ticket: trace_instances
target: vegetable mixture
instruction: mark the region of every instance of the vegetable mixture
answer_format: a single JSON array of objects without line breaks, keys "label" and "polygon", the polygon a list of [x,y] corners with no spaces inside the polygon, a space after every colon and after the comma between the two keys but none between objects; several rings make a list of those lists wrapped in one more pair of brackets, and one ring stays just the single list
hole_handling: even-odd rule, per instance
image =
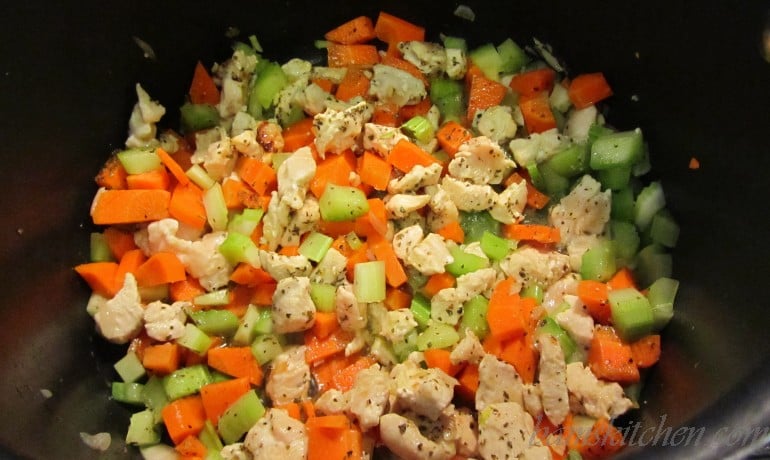
[{"label": "vegetable mixture", "polygon": [[666,208],[661,183],[642,180],[650,161],[640,128],[621,132],[607,125],[598,105],[613,94],[602,72],[568,76],[542,43],[527,51],[510,39],[469,49],[462,38],[442,35],[440,43],[426,42],[423,28],[383,12],[374,20],[360,16],[328,32],[316,45],[329,53],[326,67],[295,58],[282,64],[267,59],[255,37],[235,44],[231,59],[209,68],[198,62],[181,116],[181,130],[158,132],[157,125],[166,110],[138,85],[126,148],[111,157],[99,174],[90,216],[101,231],[91,234],[91,261],[74,268],[94,291],[87,306],[99,333],[110,342],[130,345],[117,364],[112,399],[136,407],[125,440],[149,456],[166,454],[187,459],[408,459],[597,458],[622,449],[623,433],[611,421],[635,407],[644,373],[660,359],[660,331],[671,318],[678,284],[671,276],[671,255],[680,229]]}]

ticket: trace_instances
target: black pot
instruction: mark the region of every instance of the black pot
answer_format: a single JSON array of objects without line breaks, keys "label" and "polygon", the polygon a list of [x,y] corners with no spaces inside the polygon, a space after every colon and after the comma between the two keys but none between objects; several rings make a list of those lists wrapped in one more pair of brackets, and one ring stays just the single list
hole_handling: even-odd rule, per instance
[{"label": "black pot", "polygon": [[[641,126],[651,149],[654,175],[664,183],[669,206],[683,229],[675,255],[674,276],[682,281],[676,317],[664,332],[663,359],[649,375],[641,406],[625,424],[639,423],[637,441],[620,456],[638,458],[721,458],[746,455],[768,438],[770,419],[770,347],[766,288],[770,232],[762,199],[768,196],[770,81],[770,65],[762,53],[763,27],[768,35],[768,1],[721,2],[717,4],[649,1],[526,2],[464,1],[477,13],[474,23],[453,16],[456,3],[416,0],[408,2],[313,2],[302,0],[234,2],[106,2],[91,0],[65,3],[30,0],[7,5],[0,21],[0,97],[3,194],[0,205],[5,224],[0,236],[1,258],[0,349],[0,456],[42,458],[125,458],[139,455],[121,444],[130,411],[109,399],[109,384],[115,377],[111,366],[121,352],[96,336],[84,306],[90,293],[71,268],[88,256],[89,206],[95,187],[92,178],[111,151],[122,146],[137,81],[171,110],[166,123],[171,127],[198,58],[208,65],[229,55],[228,27],[258,36],[269,57],[318,56],[312,42],[333,26],[362,13],[373,17],[382,9],[425,26],[433,40],[442,32],[467,37],[473,45],[510,37],[527,44],[533,36],[551,44],[573,73],[603,70],[617,93],[609,102],[609,120],[623,130]],[[114,445],[101,456],[83,445],[77,433],[111,431]],[[139,37],[153,47],[156,59],[146,58],[132,37]],[[700,160],[700,170],[687,169],[691,156]],[[45,398],[40,389],[49,389],[53,396]]]}]

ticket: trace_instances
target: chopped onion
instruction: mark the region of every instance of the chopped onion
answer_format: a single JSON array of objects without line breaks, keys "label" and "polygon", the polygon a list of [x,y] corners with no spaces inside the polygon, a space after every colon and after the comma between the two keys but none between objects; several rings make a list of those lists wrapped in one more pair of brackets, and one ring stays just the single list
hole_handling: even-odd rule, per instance
[{"label": "chopped onion", "polygon": [[154,60],[156,59],[156,55],[152,47],[146,42],[139,37],[133,36],[133,39],[135,42],[144,53],[144,57],[148,59]]},{"label": "chopped onion", "polygon": [[537,53],[543,58],[548,65],[558,72],[563,72],[564,68],[557,58],[552,54],[552,50],[551,46],[540,41],[536,38],[533,39]]},{"label": "chopped onion", "polygon": [[50,399],[53,395],[53,393],[48,389],[40,389],[40,392],[43,397],[47,399]]},{"label": "chopped onion", "polygon": [[111,437],[110,433],[104,432],[99,433],[92,435],[84,432],[80,432],[81,439],[86,445],[92,449],[100,451],[106,451],[109,447],[111,443]]},{"label": "chopped onion", "polygon": [[465,19],[472,22],[475,20],[475,12],[468,6],[460,3],[454,11],[454,15],[460,18]]}]

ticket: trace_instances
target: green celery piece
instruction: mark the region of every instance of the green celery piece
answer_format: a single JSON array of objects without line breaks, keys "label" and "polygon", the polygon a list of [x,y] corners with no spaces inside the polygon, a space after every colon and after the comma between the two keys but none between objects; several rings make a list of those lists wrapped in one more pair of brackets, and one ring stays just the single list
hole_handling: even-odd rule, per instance
[{"label": "green celery piece", "polygon": [[200,165],[194,164],[185,172],[186,176],[194,183],[200,187],[204,190],[208,190],[210,188],[216,183]]},{"label": "green celery piece", "polygon": [[262,53],[263,49],[260,43],[255,35],[250,35],[248,38],[250,44],[254,50],[258,53]]},{"label": "green celery piece", "polygon": [[559,175],[567,178],[571,178],[579,175],[585,173],[588,169],[590,153],[586,144],[573,144],[555,153],[554,155],[544,162],[552,171]]},{"label": "green celery piece", "polygon": [[446,271],[456,277],[484,268],[489,267],[489,261],[486,259],[477,255],[465,252],[460,246],[454,246],[450,249],[450,253],[454,260],[450,263],[446,265]]},{"label": "green celery piece", "polygon": [[162,285],[150,286],[141,286],[138,288],[140,297],[144,303],[149,303],[158,300],[162,301],[169,298],[169,284],[160,284]]},{"label": "green celery piece", "polygon": [[256,80],[250,97],[255,97],[258,102],[263,109],[269,108],[278,92],[286,86],[289,82],[287,77],[279,64],[270,61],[259,73]]},{"label": "green celery piece", "polygon": [[418,351],[423,351],[434,348],[447,348],[460,341],[460,337],[456,329],[450,325],[437,322],[433,322],[422,332],[417,337],[416,343]]},{"label": "green celery piece", "polygon": [[363,243],[359,237],[353,232],[351,232],[344,236],[347,243],[351,248],[351,249],[355,250],[359,249],[362,245]]},{"label": "green celery piece", "polygon": [[214,306],[227,305],[230,301],[229,294],[229,290],[225,288],[217,290],[198,295],[193,300],[193,304],[200,306]]},{"label": "green celery piece", "polygon": [[128,429],[125,440],[126,444],[140,446],[146,446],[159,443],[161,438],[155,422],[153,412],[148,409],[131,415]]},{"label": "green celery piece", "polygon": [[226,231],[228,222],[228,211],[222,189],[220,183],[216,183],[211,187],[203,192],[203,203],[206,213],[208,222],[213,231]]},{"label": "green celery piece", "polygon": [[464,243],[467,244],[480,240],[486,230],[494,235],[500,235],[501,224],[490,215],[488,211],[470,212],[460,211],[460,224],[465,236]]},{"label": "green celery piece", "polygon": [[230,376],[219,371],[215,370],[211,369],[213,370],[210,370],[211,378],[211,383],[219,383],[225,381],[231,380],[234,378]]},{"label": "green celery piece", "polygon": [[467,44],[465,39],[460,37],[450,36],[444,36],[442,40],[444,47],[448,49],[459,49],[463,51],[467,51]]},{"label": "green celery piece", "polygon": [[459,121],[463,118],[465,110],[464,105],[463,87],[462,83],[457,81],[446,78],[435,78],[431,80],[429,92],[430,101],[437,106],[442,116],[444,121],[450,120]]},{"label": "green celery piece", "polygon": [[480,239],[480,246],[483,252],[493,261],[499,261],[505,258],[512,250],[516,248],[517,244],[516,242],[496,235],[485,229]]},{"label": "green celery piece", "polygon": [[277,172],[281,165],[286,159],[288,159],[291,154],[289,153],[274,153],[271,157],[271,164],[272,168]]},{"label": "green celery piece", "polygon": [[582,259],[580,272],[583,279],[600,281],[604,282],[609,280],[616,271],[615,251],[613,242],[608,240],[600,240],[583,254]]},{"label": "green celery piece", "polygon": [[551,335],[558,340],[564,354],[566,361],[570,358],[577,348],[577,344],[574,340],[552,317],[548,316],[539,322],[537,333],[539,334],[543,333]]},{"label": "green celery piece", "polygon": [[406,134],[422,143],[428,143],[434,137],[434,128],[430,121],[425,116],[418,115],[409,120],[401,126],[401,130]]},{"label": "green celery piece", "polygon": [[423,274],[413,267],[408,266],[404,268],[408,276],[407,282],[409,286],[413,292],[420,292],[427,282],[428,276]]},{"label": "green celery piece", "polygon": [[318,232],[312,232],[303,240],[298,249],[298,252],[310,260],[316,262],[320,262],[324,257],[334,241],[331,237]]},{"label": "green celery piece", "polygon": [[350,221],[362,216],[368,213],[369,207],[365,194],[359,188],[348,186],[342,186],[329,183],[326,186],[319,200],[320,213],[323,220],[331,222]]},{"label": "green celery piece", "polygon": [[639,177],[644,175],[648,173],[651,169],[651,163],[648,149],[646,144],[645,144],[642,157],[632,168],[632,175],[635,177]]},{"label": "green celery piece", "polygon": [[256,56],[257,54],[254,48],[250,45],[246,43],[239,41],[235,41],[232,46],[233,52],[240,51],[247,55]]},{"label": "green celery piece", "polygon": [[430,319],[430,301],[422,294],[418,292],[413,295],[410,306],[410,309],[413,314],[415,320],[418,324],[419,327],[423,328],[427,326]]},{"label": "green celery piece", "polygon": [[635,407],[639,407],[639,403],[642,389],[643,389],[643,377],[641,380],[631,384],[627,385],[623,388],[625,397],[632,401]]},{"label": "green celery piece", "polygon": [[270,308],[259,308],[259,316],[254,325],[253,332],[257,334],[267,334],[272,332],[273,330],[272,313]]},{"label": "green celery piece", "polygon": [[180,109],[180,119],[183,133],[187,133],[197,131],[214,127],[218,125],[220,121],[219,113],[215,107],[207,104],[193,104],[187,101]]},{"label": "green celery piece", "polygon": [[239,328],[239,319],[235,314],[228,310],[210,309],[212,310],[200,310],[189,315],[200,330],[209,335],[229,337]]},{"label": "green celery piece", "polygon": [[460,322],[460,333],[464,336],[465,330],[471,330],[479,339],[483,339],[489,334],[489,327],[486,319],[489,301],[483,295],[477,295],[463,304],[463,313]]},{"label": "green celery piece", "polygon": [[566,177],[559,174],[552,169],[546,161],[537,166],[542,179],[543,187],[546,193],[552,196],[558,196],[566,194],[570,186],[570,180]]},{"label": "green celery piece", "polygon": [[532,283],[534,284],[529,284],[523,288],[520,295],[524,298],[531,298],[535,300],[537,305],[539,305],[542,303],[544,296],[544,290],[542,285],[537,283]]},{"label": "green celery piece", "polygon": [[255,209],[247,208],[240,213],[236,214],[228,221],[227,232],[236,232],[244,235],[249,236],[254,232],[265,212],[260,208]]},{"label": "green celery piece", "polygon": [[257,336],[251,345],[251,351],[260,366],[263,366],[271,361],[283,351],[283,348],[280,342],[276,336],[272,334],[265,334]]},{"label": "green celery piece", "polygon": [[496,48],[501,61],[500,71],[505,74],[515,73],[519,71],[529,62],[529,58],[523,49],[518,46],[512,39],[508,38],[499,45]]},{"label": "green celery piece", "polygon": [[635,225],[629,222],[614,220],[610,220],[610,233],[615,244],[616,256],[621,265],[625,266],[630,264],[634,259],[638,251],[640,243],[640,238]]},{"label": "green celery piece", "polygon": [[317,49],[327,49],[329,44],[329,42],[325,40],[314,40],[314,47]]},{"label": "green celery piece", "polygon": [[664,248],[658,245],[653,243],[640,250],[636,258],[636,268],[635,272],[638,278],[639,286],[642,288],[649,286],[658,279],[664,277],[671,277],[672,271],[672,258],[670,254],[666,253]]},{"label": "green celery piece", "polygon": [[335,311],[336,289],[335,285],[320,283],[310,283],[310,296],[317,310],[323,312],[331,312]]},{"label": "green celery piece", "polygon": [[162,164],[160,158],[154,149],[152,150],[133,148],[117,153],[117,157],[127,174],[137,174],[149,172],[161,168]]},{"label": "green celery piece", "polygon": [[112,382],[111,389],[112,399],[124,403],[144,406],[144,402],[142,398],[142,394],[144,387],[144,385],[140,383],[131,383],[119,382]]},{"label": "green celery piece", "polygon": [[90,235],[90,243],[89,247],[90,251],[90,262],[104,262],[113,261],[114,259],[104,237],[104,234],[100,232],[92,232]]},{"label": "green celery piece", "polygon": [[601,136],[596,139],[591,146],[590,167],[595,170],[602,170],[610,168],[624,166],[630,168],[643,157],[643,142],[641,130],[636,129],[631,131],[617,132]]},{"label": "green celery piece", "polygon": [[163,378],[163,387],[167,396],[171,401],[197,393],[202,387],[211,383],[212,379],[208,367],[202,364],[198,364],[179,369],[168,375]]},{"label": "green celery piece", "polygon": [[395,364],[399,362],[398,358],[389,342],[381,336],[376,336],[371,344],[369,354],[374,357],[381,363],[385,365],[391,364]]},{"label": "green celery piece", "polygon": [[651,305],[653,313],[653,330],[659,330],[666,326],[673,317],[674,313],[674,301],[678,290],[679,284],[677,280],[666,277],[661,277],[649,286],[647,297]]},{"label": "green celery piece", "polygon": [[634,223],[635,207],[635,201],[633,191],[631,187],[627,187],[622,189],[612,191],[611,208],[611,218],[615,220]]},{"label": "green celery piece", "polygon": [[257,324],[261,318],[261,311],[254,304],[249,304],[241,320],[240,324],[233,337],[232,343],[237,346],[247,346],[252,342],[257,334],[255,330]]},{"label": "green celery piece", "polygon": [[238,441],[265,413],[265,409],[259,397],[254,390],[250,390],[231,405],[221,416],[218,423],[218,430],[225,444],[231,444]]},{"label": "green celery piece", "polygon": [[652,182],[641,190],[636,198],[634,218],[637,226],[642,231],[647,230],[656,214],[660,211],[665,208],[665,195],[662,186],[659,182]]},{"label": "green celery piece", "polygon": [[533,186],[539,190],[544,190],[546,186],[545,181],[541,173],[539,165],[533,161],[525,166],[530,177]]},{"label": "green celery piece", "polygon": [[357,301],[367,303],[384,301],[386,293],[386,283],[385,264],[381,261],[370,261],[356,264],[354,268],[354,276],[353,291]]},{"label": "green celery piece", "polygon": [[162,420],[162,409],[168,404],[169,400],[164,388],[163,382],[161,378],[153,375],[148,379],[143,388],[141,396],[144,404],[147,408],[153,411],[155,423],[160,423]]},{"label": "green celery piece", "polygon": [[211,457],[212,452],[218,455],[224,447],[214,426],[210,420],[206,420],[203,428],[198,435],[198,438],[207,450],[207,455],[204,460],[218,460],[222,458],[221,456],[215,457]]},{"label": "green celery piece", "polygon": [[469,52],[469,55],[472,62],[480,68],[486,77],[492,80],[498,81],[504,64],[503,60],[495,46],[491,43],[487,43]]},{"label": "green celery piece", "polygon": [[651,333],[654,322],[653,310],[648,299],[637,290],[633,288],[625,288],[609,290],[608,297],[611,309],[613,324],[619,335],[624,341],[631,342],[635,341]]},{"label": "green celery piece", "polygon": [[596,139],[603,136],[611,134],[615,131],[605,126],[594,123],[590,127],[588,132],[587,145],[589,147],[589,151],[593,144]]},{"label": "green celery piece", "polygon": [[631,176],[631,166],[618,166],[597,171],[596,176],[599,182],[600,182],[604,189],[617,190],[628,188]]},{"label": "green celery piece", "polygon": [[217,250],[227,259],[230,264],[235,265],[241,262],[244,262],[256,267],[260,266],[259,249],[249,236],[242,233],[234,232],[228,232],[226,237]]},{"label": "green celery piece", "polygon": [[393,352],[394,352],[397,358],[398,362],[402,362],[408,358],[409,354],[417,350],[417,339],[419,335],[418,331],[414,329],[408,333],[404,340],[397,342],[392,343]]},{"label": "green celery piece", "polygon": [[211,346],[212,340],[210,337],[199,328],[191,323],[187,323],[185,326],[185,330],[183,335],[177,339],[177,343],[182,346],[200,355],[201,355]]},{"label": "green celery piece", "polygon": [[650,234],[652,241],[665,247],[673,248],[676,246],[680,232],[679,226],[666,208],[660,211],[653,217],[650,228]]},{"label": "green celery piece", "polygon": [[573,450],[569,450],[567,453],[566,460],[583,460],[583,458],[579,451]]},{"label": "green celery piece", "polygon": [[129,351],[125,356],[115,363],[114,368],[124,382],[129,383],[135,382],[146,375],[146,371],[142,363],[134,352]]}]

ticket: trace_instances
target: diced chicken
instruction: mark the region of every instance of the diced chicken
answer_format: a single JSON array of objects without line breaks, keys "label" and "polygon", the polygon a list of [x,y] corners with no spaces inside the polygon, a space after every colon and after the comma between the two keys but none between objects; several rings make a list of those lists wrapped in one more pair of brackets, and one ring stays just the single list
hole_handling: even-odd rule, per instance
[{"label": "diced chicken", "polygon": [[458,408],[452,412],[450,423],[450,427],[452,435],[455,439],[457,454],[466,457],[473,457],[478,455],[478,436],[476,422],[469,408]]},{"label": "diced chicken", "polygon": [[588,367],[584,367],[581,362],[574,362],[566,366],[566,377],[570,398],[570,406],[573,411],[598,418],[602,417],[612,419],[624,413],[634,406],[633,402],[625,397],[622,386],[615,382],[605,382],[598,379]]},{"label": "diced chicken", "polygon": [[309,393],[311,377],[309,366],[305,361],[305,346],[296,346],[288,349],[278,355],[272,362],[265,389],[267,395],[275,406],[306,400]]},{"label": "diced chicken", "polygon": [[314,406],[317,412],[326,415],[331,415],[344,413],[347,409],[348,405],[348,398],[347,393],[344,393],[336,389],[329,389],[322,394],[314,403]]},{"label": "diced chicken", "polygon": [[501,360],[490,354],[486,354],[481,361],[479,365],[479,386],[476,393],[475,400],[475,406],[478,411],[482,411],[487,407],[499,403],[514,402],[520,405],[523,403],[523,390],[521,377],[513,366]]},{"label": "diced chicken", "polygon": [[344,255],[334,248],[329,248],[323,258],[314,269],[310,276],[312,283],[337,284],[345,279],[347,259]]},{"label": "diced chicken", "polygon": [[226,446],[220,451],[220,455],[223,460],[253,460],[253,456],[244,443],[237,442]]},{"label": "diced chicken", "polygon": [[395,413],[384,414],[380,419],[379,433],[382,441],[389,450],[403,460],[423,460],[428,458],[436,460],[449,460],[455,455],[456,451],[454,443],[442,442],[436,442],[424,436],[416,424],[410,419]]},{"label": "diced chicken", "polygon": [[279,281],[285,278],[294,276],[297,277],[308,277],[312,270],[312,266],[307,258],[300,254],[293,256],[288,256],[268,251],[260,250],[259,255],[262,268],[270,274],[275,280]]},{"label": "diced chicken", "polygon": [[493,106],[483,111],[477,119],[477,129],[481,135],[486,137],[497,143],[501,143],[506,140],[511,139],[515,136],[517,129],[516,122],[513,120],[511,107],[505,106]]},{"label": "diced chicken", "polygon": [[435,368],[423,369],[414,361],[406,360],[393,368],[390,374],[392,380],[391,397],[391,410],[395,411],[403,409],[408,409],[431,420],[436,420],[450,403],[452,399],[457,381],[442,371]]},{"label": "diced chicken", "polygon": [[543,412],[542,399],[542,393],[540,388],[538,385],[528,384],[523,384],[523,406],[526,411],[534,417],[539,417]]},{"label": "diced chicken", "polygon": [[534,419],[524,411],[521,405],[515,402],[506,402],[489,405],[484,411],[481,417],[485,420],[479,424],[479,451],[481,458],[485,460],[502,459],[515,459],[520,455],[531,445],[534,434]]},{"label": "diced chicken", "polygon": [[129,121],[129,136],[125,143],[126,147],[133,148],[140,148],[152,144],[156,139],[157,130],[156,124],[162,117],[165,113],[165,108],[156,101],[153,101],[147,92],[137,83],[135,87],[138,101],[134,106]]},{"label": "diced chicken", "polygon": [[185,309],[192,307],[192,303],[185,301],[177,301],[170,305],[160,301],[154,301],[146,306],[143,316],[146,331],[149,337],[162,342],[180,338],[183,334],[187,315]]},{"label": "diced chicken", "polygon": [[228,61],[215,69],[217,75],[221,81],[221,92],[220,101],[217,106],[218,112],[222,118],[229,118],[233,116],[244,108],[246,104],[245,97],[246,92],[245,89],[255,69],[257,62],[257,57],[253,55],[244,53],[242,50],[236,50]]},{"label": "diced chicken", "polygon": [[587,141],[590,127],[596,122],[598,111],[595,105],[589,105],[591,106],[581,109],[575,109],[571,111],[568,117],[565,128],[565,132],[575,143],[583,143]]},{"label": "diced chicken", "polygon": [[201,163],[208,174],[214,181],[220,181],[225,177],[231,174],[235,166],[237,158],[237,154],[225,130],[221,128],[217,128],[219,135],[219,139],[211,143],[206,148],[204,153],[196,149],[196,154],[190,159],[194,163]]},{"label": "diced chicken", "polygon": [[157,252],[167,251],[175,254],[185,267],[186,271],[192,276],[198,279],[201,284],[206,290],[210,291],[227,285],[233,267],[217,249],[226,238],[226,232],[213,232],[205,234],[200,240],[190,241],[176,236],[180,228],[179,222],[174,219],[168,218],[148,224],[147,230],[148,239],[147,243],[149,253],[153,254]]},{"label": "diced chicken", "polygon": [[407,309],[401,309],[387,312],[382,323],[380,334],[392,343],[401,342],[411,331],[415,329],[418,325],[411,310]]},{"label": "diced chicken", "polygon": [[520,460],[552,460],[551,450],[548,446],[536,445],[532,445],[527,447],[523,453],[519,457]]},{"label": "diced chicken", "polygon": [[[238,141],[234,139],[247,130],[256,132],[258,123],[248,112],[240,111],[233,118],[230,130],[231,139],[238,150]],[[248,154],[240,150],[239,152],[248,156]],[[168,150],[172,152],[176,150]]]},{"label": "diced chicken", "polygon": [[419,189],[424,187],[438,184],[442,171],[442,166],[436,162],[426,167],[420,165],[416,165],[402,177],[390,181],[388,187],[388,192],[392,194],[415,192]]},{"label": "diced chicken", "polygon": [[514,182],[498,195],[492,207],[489,212],[494,219],[505,224],[511,224],[522,220],[524,216],[524,208],[526,208],[528,191],[527,192],[526,182],[522,181],[518,183]]},{"label": "diced chicken", "polygon": [[353,339],[345,346],[344,353],[346,357],[349,357],[360,352],[371,342],[370,335],[367,329],[359,329],[355,331],[355,335]]},{"label": "diced chicken", "polygon": [[199,164],[203,162],[208,153],[208,147],[212,144],[219,141],[221,139],[222,135],[219,127],[215,127],[208,129],[202,130],[195,132],[194,136],[195,140],[195,150],[190,159],[192,163]]},{"label": "diced chicken", "polygon": [[109,298],[103,296],[93,291],[90,296],[86,306],[86,310],[89,315],[93,317],[100,309],[104,307]]},{"label": "diced chicken", "polygon": [[311,82],[311,83],[304,88],[304,110],[308,115],[314,116],[326,110],[330,102],[337,102],[336,98],[317,84]]},{"label": "diced chicken", "polygon": [[371,150],[386,158],[394,146],[401,140],[408,140],[409,138],[401,132],[400,128],[381,125],[373,123],[364,123],[363,147],[367,150]]},{"label": "diced chicken", "polygon": [[305,331],[314,325],[316,311],[314,302],[310,296],[310,278],[304,277],[288,277],[279,280],[273,295],[272,317],[273,327],[277,333],[287,333]]},{"label": "diced chicken", "polygon": [[507,275],[515,278],[515,287],[519,289],[528,284],[537,283],[548,287],[570,271],[569,259],[566,255],[553,251],[544,251],[528,246],[523,246],[510,254],[500,262],[500,268]]},{"label": "diced chicken", "polygon": [[289,224],[291,220],[291,214],[292,210],[288,203],[281,200],[277,192],[273,190],[267,211],[263,218],[263,233],[261,242],[267,245],[268,249],[274,251],[280,243],[286,228]]},{"label": "diced chicken", "polygon": [[446,72],[448,77],[456,80],[461,79],[465,76],[467,69],[467,58],[465,53],[463,50],[455,48],[448,48],[445,50],[446,54]]},{"label": "diced chicken", "polygon": [[133,274],[126,273],[122,288],[95,313],[94,318],[98,332],[109,341],[118,344],[126,343],[138,335],[142,328],[144,310],[142,306],[137,284]]},{"label": "diced chicken", "polygon": [[431,318],[437,321],[448,324],[453,325],[457,324],[461,316],[463,303],[480,294],[489,292],[494,285],[496,278],[496,271],[491,268],[485,268],[459,276],[456,281],[456,287],[443,289],[434,295],[431,299]]},{"label": "diced chicken", "polygon": [[463,246],[462,249],[463,252],[474,255],[489,262],[489,257],[484,253],[479,241],[475,241]]},{"label": "diced chicken", "polygon": [[415,104],[427,96],[425,86],[421,80],[403,70],[390,66],[376,63],[373,67],[373,76],[369,87],[368,94],[378,102],[394,104],[399,107],[411,104]]},{"label": "diced chicken", "polygon": [[559,342],[555,337],[549,334],[540,334],[536,341],[540,351],[539,368],[539,381],[542,394],[541,398],[544,412],[551,423],[558,425],[562,423],[570,411],[566,380],[566,365],[563,351]]},{"label": "diced chicken", "polygon": [[311,62],[297,58],[293,58],[281,66],[284,73],[288,78],[290,82],[292,82],[306,76],[310,76],[313,67]]},{"label": "diced chicken", "polygon": [[480,211],[488,209],[493,205],[496,200],[496,194],[490,185],[483,185],[475,184],[456,179],[450,176],[445,176],[442,181],[441,186],[450,199],[459,210],[466,211]]},{"label": "diced chicken", "polygon": [[559,203],[552,208],[549,215],[550,222],[560,230],[561,242],[567,246],[573,238],[583,235],[598,235],[604,232],[605,226],[610,219],[611,197],[611,190],[601,191],[601,184],[589,175],[584,175],[568,195],[562,198]]},{"label": "diced chicken", "polygon": [[286,203],[293,209],[299,209],[304,205],[308,184],[315,174],[316,170],[316,163],[309,147],[302,147],[289,156],[281,164],[277,172],[278,188],[278,195],[282,202]]},{"label": "diced chicken", "polygon": [[545,291],[541,305],[550,313],[564,302],[566,295],[572,295],[573,296],[577,294],[577,287],[581,277],[576,273],[570,273],[553,284]]},{"label": "diced chicken", "polygon": [[231,138],[230,141],[233,147],[241,154],[248,157],[256,159],[261,158],[264,153],[262,146],[257,141],[255,129],[246,129],[239,134]]},{"label": "diced chicken", "polygon": [[284,141],[282,133],[282,129],[280,125],[272,121],[261,121],[257,127],[257,140],[266,152],[276,153],[277,152],[282,152],[284,148]]},{"label": "diced chicken", "polygon": [[566,248],[572,270],[578,272],[581,270],[582,264],[582,257],[586,251],[595,245],[599,241],[599,237],[595,235],[580,235],[571,238]]},{"label": "diced chicken", "polygon": [[503,179],[508,171],[517,165],[508,158],[496,142],[484,136],[480,136],[471,139],[461,145],[459,150],[454,156],[448,167],[449,174],[458,179],[463,179],[479,185],[490,184],[499,184]]},{"label": "diced chicken", "polygon": [[570,336],[574,339],[576,343],[587,349],[589,346],[594,334],[594,320],[588,313],[584,304],[577,296],[565,295],[565,299],[571,306],[570,308],[557,314],[555,319],[560,326],[567,331]]},{"label": "diced chicken", "polygon": [[289,222],[286,226],[281,237],[281,246],[298,246],[301,241],[301,236],[310,231],[315,229],[320,218],[320,207],[316,198],[309,195],[305,197],[302,207],[290,213],[290,217]]},{"label": "diced chicken", "polygon": [[483,268],[460,276],[456,280],[456,289],[462,293],[468,300],[477,295],[482,294],[489,297],[496,281],[497,274],[494,268]]},{"label": "diced chicken", "polygon": [[427,276],[445,272],[445,266],[453,261],[453,257],[451,256],[443,237],[434,233],[430,233],[421,241],[407,254],[406,263],[412,266]]},{"label": "diced chicken", "polygon": [[308,73],[299,77],[279,91],[274,98],[273,101],[275,108],[275,117],[278,122],[285,126],[291,123],[296,118],[296,113],[300,110],[304,110],[306,103],[305,97],[307,88],[310,83]]},{"label": "diced chicken", "polygon": [[559,133],[557,127],[540,133],[532,133],[526,138],[518,138],[514,139],[509,143],[509,147],[517,164],[525,166],[534,162],[539,163],[553,156],[564,145],[564,140]]},{"label": "diced chicken", "polygon": [[291,417],[286,410],[272,408],[267,410],[265,414],[247,433],[244,444],[253,456],[253,460],[298,459],[306,459],[308,451],[308,439],[305,424]]},{"label": "diced chicken", "polygon": [[428,214],[428,223],[431,231],[437,231],[446,226],[446,225],[459,219],[459,212],[457,207],[450,196],[442,187],[438,186],[433,194],[429,204],[430,210]]},{"label": "diced chicken", "polygon": [[347,68],[343,67],[342,68],[336,67],[313,66],[311,73],[311,79],[325,79],[330,81],[335,84],[340,84],[347,72]]},{"label": "diced chicken", "polygon": [[376,364],[371,367],[360,371],[356,376],[353,387],[346,394],[348,401],[348,410],[357,420],[362,430],[366,431],[378,425],[380,417],[384,414],[388,404],[388,394],[390,383],[389,374],[377,364]]},{"label": "diced chicken", "polygon": [[397,257],[400,259],[405,261],[416,246],[422,241],[424,233],[421,226],[417,225],[413,225],[402,229],[393,236],[392,244]]},{"label": "diced chicken", "polygon": [[411,213],[416,211],[424,207],[429,203],[431,198],[429,195],[397,194],[389,197],[385,205],[389,218],[394,219],[404,218]]},{"label": "diced chicken", "polygon": [[366,327],[368,318],[367,317],[366,304],[357,301],[353,292],[352,285],[346,283],[338,286],[336,291],[335,304],[337,319],[343,330],[354,331]]},{"label": "diced chicken", "polygon": [[485,356],[485,352],[477,336],[470,330],[466,330],[464,338],[458,343],[455,346],[450,354],[450,360],[452,364],[456,365],[464,362],[478,365]]},{"label": "diced chicken", "polygon": [[363,101],[340,111],[329,108],[322,113],[315,115],[313,123],[313,131],[316,136],[314,143],[322,159],[326,153],[339,153],[354,146],[363,129],[364,124],[371,118],[373,108],[367,103]]},{"label": "diced chicken", "polygon": [[409,41],[399,43],[398,47],[404,57],[404,59],[413,64],[424,74],[430,75],[438,73],[445,70],[447,55],[444,49],[441,45],[434,43],[419,41]]}]

